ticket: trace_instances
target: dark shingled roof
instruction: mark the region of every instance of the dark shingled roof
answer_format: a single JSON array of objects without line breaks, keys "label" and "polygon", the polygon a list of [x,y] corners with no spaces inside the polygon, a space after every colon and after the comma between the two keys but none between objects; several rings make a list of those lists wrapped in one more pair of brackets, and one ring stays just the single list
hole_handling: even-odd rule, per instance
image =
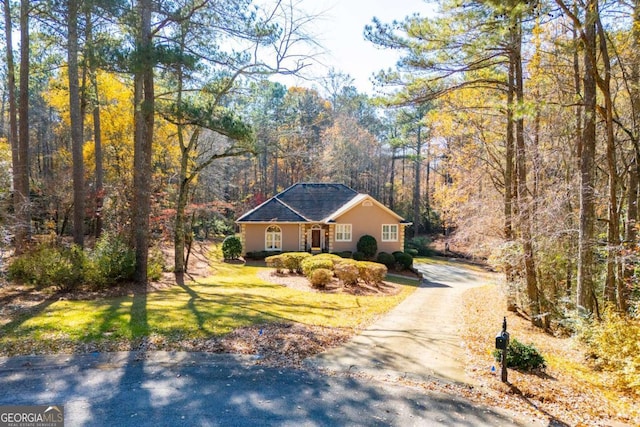
[{"label": "dark shingled roof", "polygon": [[324,219],[358,195],[356,191],[343,184],[331,183],[299,183],[290,187],[239,218],[237,222],[316,222]]}]

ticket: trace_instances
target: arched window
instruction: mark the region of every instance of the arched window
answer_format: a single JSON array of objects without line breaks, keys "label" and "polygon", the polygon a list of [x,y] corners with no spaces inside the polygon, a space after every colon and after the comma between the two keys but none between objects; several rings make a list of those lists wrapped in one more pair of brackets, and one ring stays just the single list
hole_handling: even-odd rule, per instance
[{"label": "arched window", "polygon": [[267,227],[265,234],[265,250],[270,251],[282,251],[282,233],[280,227],[274,225],[270,225],[272,226]]}]

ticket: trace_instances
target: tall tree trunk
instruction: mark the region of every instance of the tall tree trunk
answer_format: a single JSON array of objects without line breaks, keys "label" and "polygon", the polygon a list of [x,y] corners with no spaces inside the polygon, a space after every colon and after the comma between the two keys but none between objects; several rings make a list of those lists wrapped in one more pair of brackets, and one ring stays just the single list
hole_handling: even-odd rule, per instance
[{"label": "tall tree trunk", "polygon": [[92,107],[94,141],[95,171],[95,237],[100,238],[102,231],[102,208],[104,196],[104,174],[101,129],[101,120],[100,97],[97,72],[98,73],[93,42],[93,32],[91,8],[88,5],[85,9],[86,33],[86,47],[89,79],[93,96],[93,109]]},{"label": "tall tree trunk", "polygon": [[[421,200],[421,175],[422,153],[422,126],[419,122],[416,137],[416,157],[414,165],[414,178],[413,201],[413,208],[414,236],[419,235],[421,222],[420,208]],[[420,116],[418,120],[423,120]]]},{"label": "tall tree trunk", "polygon": [[[515,66],[514,61],[510,61],[508,75],[507,112],[506,141],[504,181],[504,237],[507,244],[512,243],[515,239],[513,227],[513,210],[514,194],[513,190],[514,164],[514,127],[515,89]],[[516,290],[514,266],[509,262],[504,267],[506,280],[508,288],[507,293],[507,307],[508,311],[516,312],[517,306],[517,294]]]},{"label": "tall tree trunk", "polygon": [[579,157],[580,161],[580,199],[579,220],[578,267],[576,301],[577,306],[584,308],[589,314],[597,310],[595,295],[594,274],[595,224],[595,169],[596,125],[596,62],[595,58],[596,46],[596,19],[598,11],[597,4],[599,0],[589,0],[586,5],[586,15],[584,29],[584,78],[583,82],[584,92],[584,113],[585,117]]},{"label": "tall tree trunk", "polygon": [[[524,120],[520,115],[515,121],[517,184],[518,208],[520,215],[519,226],[522,240],[527,294],[529,302],[529,312],[532,324],[539,327],[541,323],[539,316],[540,312],[540,305],[531,229],[532,213],[532,203],[527,184],[526,151],[524,133]],[[524,80],[521,55],[522,37],[521,17],[518,13],[514,18],[514,25],[512,25],[512,58],[514,65],[516,106],[524,105]]]},{"label": "tall tree trunk", "polygon": [[[15,213],[20,207],[16,185],[21,181],[18,173],[20,169],[18,135],[17,103],[16,98],[15,66],[13,55],[12,26],[10,0],[4,0],[3,4],[4,14],[6,46],[7,84],[9,111],[9,124],[8,139],[10,144],[12,156],[12,177],[14,185],[14,203]],[[16,225],[16,252],[21,253],[23,249],[24,238],[17,238],[17,222]]]},{"label": "tall tree trunk", "polygon": [[[640,134],[640,0],[635,0],[634,5],[632,31],[633,43],[632,51],[633,55],[630,77],[631,82],[630,89],[633,122],[632,137],[634,148],[634,158],[629,169],[629,180],[627,188],[627,214],[625,226],[625,244],[631,246],[636,244],[637,235],[638,207],[638,194],[640,190],[640,146],[639,142]],[[628,301],[631,288],[627,285],[631,282],[634,272],[634,264],[625,262],[623,269],[623,281],[618,281],[617,304],[620,310],[625,313],[628,309]]]},{"label": "tall tree trunk", "polygon": [[79,82],[78,59],[78,0],[69,0],[68,5],[68,51],[69,107],[70,115],[71,137],[73,168],[73,192],[74,210],[73,231],[74,243],[82,247],[84,246],[84,215],[85,211],[84,202],[84,174],[83,151],[83,131]]},{"label": "tall tree trunk", "polygon": [[[189,158],[191,147],[185,144],[183,118],[182,113],[183,77],[182,66],[179,64],[176,77],[177,85],[177,98],[176,102],[178,110],[177,124],[177,135],[181,154],[179,175],[178,180],[179,184],[176,211],[174,237],[174,273],[181,274],[187,271],[187,266],[185,262],[185,244],[186,238],[185,213],[187,204],[189,181],[187,177],[188,172]],[[183,31],[180,47],[182,55],[184,48],[185,36]]]},{"label": "tall tree trunk", "polygon": [[[425,184],[425,189],[424,194],[426,218],[425,227],[426,231],[430,232],[432,228],[431,219],[431,208],[430,189],[431,185],[430,180],[431,179],[430,172],[430,167],[431,145],[429,138],[427,141],[426,151]],[[380,175],[380,172],[377,174]]]},{"label": "tall tree trunk", "polygon": [[611,66],[606,37],[599,15],[596,18],[596,24],[599,41],[600,54],[604,69],[604,78],[598,77],[597,82],[602,93],[605,105],[604,115],[607,139],[606,149],[607,165],[609,174],[608,183],[609,190],[607,264],[607,272],[604,296],[606,301],[612,304],[616,303],[618,259],[620,240],[620,222],[618,210],[618,177],[613,123],[613,102],[610,88],[611,74]]},{"label": "tall tree trunk", "polygon": [[20,61],[20,67],[18,111],[19,120],[18,129],[18,160],[17,165],[14,198],[16,221],[15,237],[16,243],[16,253],[21,253],[24,248],[24,244],[31,239],[31,219],[29,173],[29,72],[30,68],[29,59],[30,40],[29,35],[29,0],[21,0],[20,7],[20,50],[21,54]]},{"label": "tall tree trunk", "polygon": [[[580,41],[575,22],[572,26],[573,45],[573,65],[574,87],[576,99],[583,99],[580,65],[580,59],[579,52],[581,48]],[[583,107],[580,102],[576,102],[575,111],[575,127],[574,131],[575,145],[572,151],[572,157],[578,169],[580,168],[580,157],[582,150],[583,116]],[[567,297],[572,297],[572,284],[575,273],[575,266],[573,262],[569,262],[567,268]],[[572,174],[567,173],[567,189],[572,183]],[[572,235],[571,242],[579,248],[579,244],[576,240],[575,235]],[[570,216],[571,224],[575,226],[574,216]],[[571,195],[567,190],[567,200],[571,200]],[[578,6],[574,5],[576,12]],[[576,260],[574,256],[570,258]]]},{"label": "tall tree trunk", "polygon": [[134,144],[134,173],[133,179],[134,189],[133,212],[133,231],[136,256],[136,267],[135,276],[137,283],[147,283],[147,274],[149,243],[149,221],[151,206],[151,180],[152,170],[151,166],[154,117],[153,58],[153,47],[151,29],[151,22],[152,0],[139,0],[138,5],[140,21],[140,26],[137,40],[138,62],[134,77],[134,98],[135,108],[134,119],[135,123]]}]

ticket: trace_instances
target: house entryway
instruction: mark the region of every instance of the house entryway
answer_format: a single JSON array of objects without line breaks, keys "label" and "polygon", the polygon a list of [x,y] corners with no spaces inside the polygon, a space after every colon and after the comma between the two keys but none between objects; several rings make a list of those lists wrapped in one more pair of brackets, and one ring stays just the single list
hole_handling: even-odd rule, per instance
[{"label": "house entryway", "polygon": [[316,224],[309,229],[307,233],[307,240],[306,249],[314,253],[321,253],[325,247],[325,231],[321,226]]},{"label": "house entryway", "polygon": [[312,251],[321,250],[321,230],[319,229],[312,229],[311,247]]}]

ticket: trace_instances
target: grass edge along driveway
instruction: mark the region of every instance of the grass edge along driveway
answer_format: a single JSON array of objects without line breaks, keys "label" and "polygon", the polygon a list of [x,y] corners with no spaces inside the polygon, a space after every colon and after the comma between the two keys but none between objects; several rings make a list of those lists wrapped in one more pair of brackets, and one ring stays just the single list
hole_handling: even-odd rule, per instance
[{"label": "grass edge along driveway", "polygon": [[176,285],[156,292],[112,298],[102,298],[88,301],[61,299],[45,306],[42,310],[0,329],[0,357],[29,354],[70,353],[138,349],[142,341],[153,342],[156,348],[179,350],[183,341],[207,339],[222,336],[237,328],[266,323],[298,323],[351,330],[362,328],[397,305],[415,290],[419,281],[392,277],[388,279],[401,286],[400,293],[392,296],[360,296],[302,291],[263,281],[256,276],[261,267],[215,263],[215,274],[208,278]]}]

